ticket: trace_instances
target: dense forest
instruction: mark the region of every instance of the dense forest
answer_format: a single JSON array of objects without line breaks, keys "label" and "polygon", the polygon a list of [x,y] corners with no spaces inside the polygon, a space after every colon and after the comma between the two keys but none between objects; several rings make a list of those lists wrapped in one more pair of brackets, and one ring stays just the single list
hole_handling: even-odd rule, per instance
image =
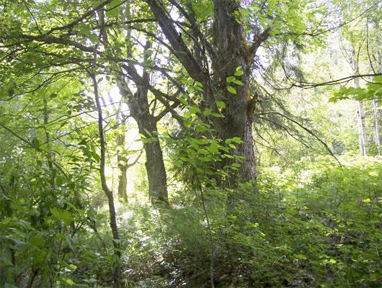
[{"label": "dense forest", "polygon": [[382,164],[380,139],[382,84],[382,2],[377,0],[142,0],[0,0],[0,287],[196,287],[382,287]]}]

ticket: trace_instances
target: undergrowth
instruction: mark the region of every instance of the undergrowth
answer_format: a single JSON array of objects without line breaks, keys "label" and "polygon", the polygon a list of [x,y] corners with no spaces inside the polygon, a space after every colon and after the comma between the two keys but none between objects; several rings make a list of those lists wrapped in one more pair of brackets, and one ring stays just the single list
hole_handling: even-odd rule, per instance
[{"label": "undergrowth", "polygon": [[[342,167],[325,158],[313,164],[308,161],[297,164],[294,169],[282,170],[276,167],[263,170],[259,176],[257,187],[245,183],[235,190],[221,190],[208,185],[197,191],[190,188],[172,194],[171,209],[131,203],[119,211],[121,232],[122,262],[124,284],[128,287],[210,287],[211,272],[216,287],[382,287],[381,263],[382,243],[382,162],[377,160],[350,161]],[[108,228],[106,213],[72,207],[73,214],[65,214],[60,209],[43,211],[51,216],[37,223],[34,217],[42,214],[37,209],[32,216],[27,208],[32,204],[4,198],[1,203],[3,210],[12,213],[12,217],[2,216],[0,223],[0,259],[0,287],[26,287],[34,276],[33,287],[111,287],[113,254]],[[201,190],[204,194],[205,204],[210,223],[209,231],[200,195]],[[212,245],[209,237],[210,231],[212,236]]]},{"label": "undergrowth", "polygon": [[[381,264],[382,168],[380,162],[366,161],[344,165],[340,167],[324,159],[313,168],[304,166],[304,170],[281,172],[277,169],[269,169],[261,174],[257,189],[250,185],[243,185],[235,191],[223,191],[205,188],[207,212],[211,222],[214,251],[214,282],[216,287],[379,287],[382,283]],[[174,198],[174,209],[160,212],[144,207],[126,223],[130,239],[125,256],[130,267],[125,274],[132,287],[209,287],[211,250],[206,223],[199,195],[194,191],[183,192]]]}]

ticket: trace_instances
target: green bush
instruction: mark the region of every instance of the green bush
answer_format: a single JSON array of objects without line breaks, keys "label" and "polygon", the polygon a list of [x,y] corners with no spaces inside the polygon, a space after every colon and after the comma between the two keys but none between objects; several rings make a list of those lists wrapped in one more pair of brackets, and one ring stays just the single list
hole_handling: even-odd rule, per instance
[{"label": "green bush", "polygon": [[[263,172],[260,177],[258,187],[246,184],[235,190],[225,191],[204,187],[206,209],[208,213],[213,237],[214,263],[214,281],[216,287],[380,287],[382,279],[380,258],[381,252],[381,224],[382,168],[379,162],[353,163],[342,168],[332,165],[330,161],[323,159],[314,170],[305,170],[293,175],[289,172],[281,173]],[[147,207],[131,217],[129,233],[132,237],[128,254],[128,262],[131,267],[129,277],[136,287],[210,287],[209,281],[211,250],[206,220],[200,197],[200,191],[193,191],[190,187],[190,191],[184,191],[174,198],[174,208],[160,212]]]}]

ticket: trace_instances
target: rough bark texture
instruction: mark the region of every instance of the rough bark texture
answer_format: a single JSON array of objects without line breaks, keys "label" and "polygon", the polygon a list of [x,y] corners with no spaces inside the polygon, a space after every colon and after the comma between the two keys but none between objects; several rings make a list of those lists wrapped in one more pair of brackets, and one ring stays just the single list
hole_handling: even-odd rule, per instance
[{"label": "rough bark texture", "polygon": [[[139,74],[133,65],[130,64],[123,67],[135,84],[137,89],[137,91],[134,95],[129,88],[127,83],[122,77],[118,77],[119,86],[120,92],[126,101],[130,111],[130,114],[137,123],[140,134],[147,139],[142,139],[146,156],[146,161],[145,165],[149,187],[149,197],[153,203],[159,202],[168,203],[167,177],[161,148],[158,136],[157,121],[158,121],[151,112],[148,97],[148,92],[150,87],[150,74],[145,68],[143,71],[142,76]],[[144,50],[144,62],[147,63],[150,54],[148,50],[151,48],[151,42],[147,40]],[[127,55],[130,59],[132,56],[131,50],[128,49]]]},{"label": "rough bark texture", "polygon": [[[220,91],[215,96],[216,99],[226,102],[226,107],[222,112],[224,118],[220,120],[217,126],[219,137],[224,140],[229,138],[238,137],[244,141],[238,146],[234,154],[244,157],[241,170],[241,175],[244,181],[255,180],[255,163],[253,139],[252,133],[253,115],[253,104],[249,92],[249,79],[252,61],[252,54],[247,45],[244,35],[243,27],[235,21],[233,14],[237,7],[236,1],[224,0],[215,0],[214,43],[218,56],[214,61],[214,69],[213,90]],[[226,78],[234,75],[237,67],[242,67],[244,74],[240,77],[236,77],[245,85],[233,85],[238,94],[233,94],[227,91],[227,85]]]},{"label": "rough bark texture", "polygon": [[158,200],[162,202],[168,202],[167,181],[166,171],[164,165],[163,156],[158,137],[158,133],[155,120],[153,116],[148,113],[143,114],[139,115],[140,120],[136,121],[139,123],[139,132],[147,138],[144,144],[144,148],[146,156],[146,161],[145,166],[146,168],[149,186],[149,192],[150,198],[154,201]]},{"label": "rough bark texture", "polygon": [[148,98],[148,85],[142,85],[149,82],[148,73],[143,73],[145,74],[142,80],[143,83],[139,83],[137,91],[134,95],[131,95],[125,85],[121,85],[120,88],[122,94],[127,100],[131,116],[134,118],[138,125],[139,133],[147,139],[142,139],[146,156],[146,163],[145,163],[149,188],[149,196],[153,202],[159,201],[167,203],[168,202],[167,179],[163,158],[162,150],[159,142],[157,124],[155,117],[150,112]]},{"label": "rough bark texture", "polygon": [[[224,101],[226,106],[221,112],[225,118],[210,117],[210,120],[217,131],[217,137],[224,140],[238,136],[243,142],[231,153],[243,158],[242,166],[240,175],[233,175],[227,182],[228,186],[235,185],[233,179],[241,178],[245,181],[254,181],[256,176],[256,168],[252,130],[254,105],[256,101],[256,95],[249,95],[249,81],[254,57],[259,46],[268,38],[271,28],[265,29],[262,33],[255,34],[251,45],[248,45],[242,25],[236,21],[234,15],[239,7],[239,1],[229,0],[214,0],[214,12],[213,35],[212,40],[201,33],[190,7],[185,8],[176,1],[170,1],[189,22],[194,36],[190,40],[194,42],[193,53],[181,34],[177,30],[163,4],[156,0],[146,0],[146,1],[159,24],[171,47],[174,54],[191,77],[195,80],[203,84],[205,105],[212,108],[215,112],[219,112],[215,101]],[[237,91],[236,95],[227,91],[227,83],[226,78],[234,75],[237,67],[242,67],[243,75],[237,77],[244,85],[232,85]],[[227,160],[223,165],[229,165],[232,160]]]}]

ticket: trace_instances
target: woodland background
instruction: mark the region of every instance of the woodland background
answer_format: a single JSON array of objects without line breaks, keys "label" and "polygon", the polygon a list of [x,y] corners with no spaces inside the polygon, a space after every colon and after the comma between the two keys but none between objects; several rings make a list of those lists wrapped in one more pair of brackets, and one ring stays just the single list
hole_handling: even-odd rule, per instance
[{"label": "woodland background", "polygon": [[0,0],[0,287],[381,287],[382,169],[380,137],[382,83],[381,0],[340,1],[285,0],[281,1],[193,0],[108,0],[102,1],[60,0]]}]

